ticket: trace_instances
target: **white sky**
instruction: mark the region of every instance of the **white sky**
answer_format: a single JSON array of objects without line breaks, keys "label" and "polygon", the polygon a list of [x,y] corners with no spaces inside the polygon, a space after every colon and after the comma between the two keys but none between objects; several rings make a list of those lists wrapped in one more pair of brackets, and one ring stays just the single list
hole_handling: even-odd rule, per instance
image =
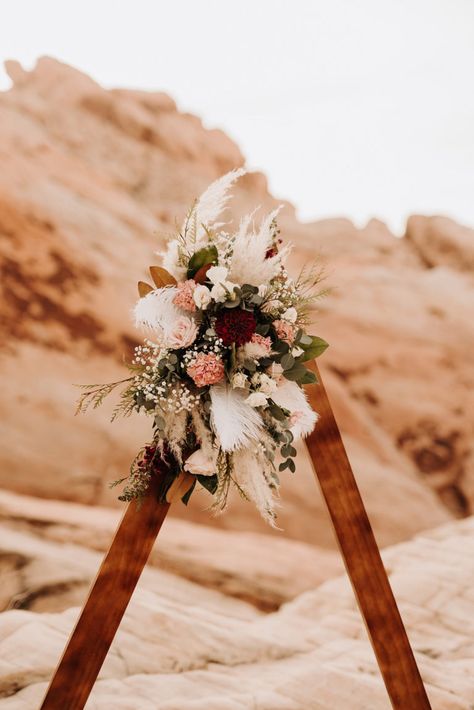
[{"label": "white sky", "polygon": [[[163,90],[175,97],[180,108],[200,115],[208,126],[222,127],[237,141],[251,166],[267,173],[273,193],[292,200],[304,220],[344,214],[361,224],[376,215],[399,232],[408,213],[444,213],[474,226],[474,0],[166,0],[70,0],[17,0],[3,4],[0,26],[0,59],[15,58],[29,68],[38,56],[48,54],[86,71],[104,85]],[[9,80],[0,70],[0,89],[8,88]]]}]

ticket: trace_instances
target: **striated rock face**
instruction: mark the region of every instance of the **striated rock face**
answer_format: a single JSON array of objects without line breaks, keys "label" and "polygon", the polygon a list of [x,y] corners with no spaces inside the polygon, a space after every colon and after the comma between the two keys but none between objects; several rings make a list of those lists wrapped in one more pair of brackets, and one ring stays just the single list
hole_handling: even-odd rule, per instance
[{"label": "striated rock face", "polygon": [[[244,161],[236,145],[221,132],[206,130],[196,117],[180,113],[171,99],[163,94],[123,90],[106,91],[82,73],[46,57],[29,73],[14,62],[7,65],[15,86],[0,96],[0,215],[1,317],[0,362],[5,388],[0,407],[6,443],[1,452],[0,485],[25,493],[95,503],[116,504],[106,482],[122,476],[137,446],[148,436],[147,425],[134,419],[110,426],[105,409],[84,418],[73,418],[74,382],[104,381],[122,376],[121,360],[129,355],[137,337],[127,316],[135,299],[135,285],[163,243],[163,235],[209,181]],[[473,488],[469,466],[472,436],[472,375],[466,354],[474,338],[470,315],[474,299],[471,275],[457,261],[427,257],[422,228],[409,227],[407,239],[395,239],[381,222],[374,220],[362,231],[343,218],[305,225],[296,222],[293,209],[288,203],[282,213],[281,230],[295,245],[294,268],[322,253],[327,258],[330,284],[336,288],[318,313],[318,331],[332,343],[322,367],[380,542],[386,544],[470,510]],[[323,507],[303,452],[298,475],[285,483],[281,523],[288,536],[334,546]],[[259,202],[265,209],[275,205],[262,174],[249,174],[236,189],[238,213]],[[231,528],[264,529],[247,505],[237,500],[231,513],[211,523]],[[469,233],[452,224],[443,232],[443,221],[436,228],[459,252]],[[195,521],[209,520],[198,501],[189,511],[175,510]]]},{"label": "striated rock face", "polygon": [[[13,61],[7,65],[14,87],[0,96],[0,370],[2,378],[0,472],[0,636],[0,708],[26,710],[37,707],[75,617],[112,534],[121,509],[107,483],[124,475],[136,450],[149,435],[148,423],[139,417],[110,424],[111,403],[85,417],[74,418],[75,383],[118,379],[138,337],[128,316],[136,297],[136,284],[194,197],[214,178],[245,161],[238,148],[222,131],[205,129],[197,117],[181,113],[165,94],[126,90],[106,91],[83,73],[44,57],[30,73]],[[226,516],[209,518],[207,494],[197,495],[188,509],[174,505],[143,578],[88,707],[136,710],[202,708],[211,709],[388,708],[387,699],[346,580],[326,581],[342,572],[331,529],[304,447],[300,447],[297,474],[284,480],[279,521],[284,532],[269,530],[249,505],[236,498]],[[379,544],[389,545],[471,512],[474,504],[473,436],[474,406],[471,358],[474,342],[473,231],[444,218],[411,217],[405,239],[396,239],[378,219],[359,230],[342,217],[307,225],[297,222],[292,206],[286,203],[280,221],[283,235],[294,243],[294,270],[323,254],[333,291],[315,315],[317,331],[332,344],[320,365]],[[473,707],[471,605],[473,519],[450,524],[386,552],[386,560],[433,704],[439,710]],[[259,203],[266,210],[276,205],[262,173],[250,173],[236,187],[236,217]]]},{"label": "striated rock face", "polygon": [[[286,551],[254,534],[247,542],[257,552],[254,560],[247,557],[233,572],[233,582],[216,591],[189,581],[189,565],[171,570],[156,569],[156,556],[142,577],[86,708],[101,710],[116,708],[131,710],[241,709],[286,710],[350,708],[354,710],[388,710],[389,703],[348,582],[343,577],[314,588],[309,576],[315,550],[301,543],[286,543]],[[98,546],[113,512],[70,504],[38,504],[10,493],[0,496],[1,524],[0,560],[7,569],[2,576],[2,605],[9,608],[0,617],[0,709],[5,710],[30,710],[37,707],[79,611],[70,604],[79,604],[99,562]],[[384,557],[432,704],[436,710],[464,710],[474,704],[473,649],[474,519],[470,518],[422,535],[414,540],[385,551]],[[187,551],[178,549],[186,534],[192,550],[206,541],[197,525],[173,522],[169,537],[158,544],[183,563]],[[275,569],[296,586],[281,588],[281,601],[300,589],[303,578],[309,589],[271,614],[262,614],[258,608],[269,587],[276,589]],[[224,576],[226,547],[232,544],[233,533],[213,531],[215,557],[198,561]],[[252,598],[244,602],[233,593],[238,587],[246,589],[251,565],[261,588],[254,584]],[[295,559],[299,564],[299,581],[294,573]],[[266,544],[266,558],[260,554]],[[68,544],[55,542],[56,536]]]}]

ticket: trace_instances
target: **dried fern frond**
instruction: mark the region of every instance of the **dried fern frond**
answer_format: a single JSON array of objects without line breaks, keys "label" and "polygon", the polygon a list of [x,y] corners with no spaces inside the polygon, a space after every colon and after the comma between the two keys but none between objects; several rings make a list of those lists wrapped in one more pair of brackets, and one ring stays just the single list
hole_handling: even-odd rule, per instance
[{"label": "dried fern frond", "polygon": [[87,385],[80,384],[76,386],[84,390],[78,400],[75,414],[84,413],[91,407],[94,409],[98,408],[103,402],[106,397],[110,394],[119,386],[134,379],[130,377],[111,383]]}]

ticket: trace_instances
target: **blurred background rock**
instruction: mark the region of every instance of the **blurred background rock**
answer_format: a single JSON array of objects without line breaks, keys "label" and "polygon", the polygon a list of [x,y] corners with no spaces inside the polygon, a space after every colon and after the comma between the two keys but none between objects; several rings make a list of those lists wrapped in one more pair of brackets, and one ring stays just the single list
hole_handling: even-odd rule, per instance
[{"label": "blurred background rock", "polygon": [[[179,109],[171,95],[142,89],[106,89],[85,73],[54,58],[42,57],[29,70],[13,59],[5,63],[12,86],[0,94],[0,370],[2,375],[0,473],[0,563],[2,570],[0,633],[0,708],[35,708],[75,616],[68,608],[81,603],[122,509],[108,483],[124,475],[135,452],[149,433],[147,421],[138,417],[109,424],[110,405],[83,417],[74,417],[75,383],[116,380],[139,337],[128,316],[136,297],[136,284],[195,196],[219,175],[246,162],[239,146],[224,130],[206,127],[198,117]],[[399,235],[406,209],[418,204],[416,195],[403,203],[398,185],[412,179],[410,162],[389,168],[397,173],[386,226],[376,193],[371,211],[364,213],[367,190],[360,187],[361,171],[373,182],[374,158],[354,171],[354,192],[361,195],[360,213],[346,200],[347,174],[340,195],[334,195],[335,165],[314,164],[310,134],[307,155],[298,151],[301,141],[298,110],[291,114],[292,87],[281,86],[277,102],[289,112],[296,153],[288,163],[288,127],[275,121],[266,131],[279,170],[264,166],[279,185],[304,177],[318,203],[310,213],[307,190],[298,206],[274,197],[264,172],[253,170],[237,184],[234,218],[260,204],[264,210],[284,201],[280,222],[283,237],[294,244],[293,270],[318,257],[325,263],[332,292],[314,316],[315,330],[332,345],[321,361],[322,372],[380,546],[405,542],[420,532],[444,526],[387,552],[387,561],[436,708],[465,708],[474,701],[474,686],[462,679],[473,666],[473,640],[467,619],[473,610],[472,577],[474,478],[473,455],[474,231],[460,223],[472,216],[465,163],[438,164],[439,180],[431,174],[419,193],[435,201],[441,183],[452,192],[427,214],[410,216]],[[283,533],[268,529],[249,505],[236,498],[226,516],[210,518],[205,493],[194,497],[188,509],[175,504],[133,606],[98,683],[93,707],[152,708],[282,708],[385,708],[387,703],[363,629],[344,581],[321,583],[343,572],[328,519],[303,446],[299,451],[297,474],[284,480],[279,520]],[[465,25],[472,13],[466,2],[429,4],[418,2],[404,8],[419,29],[428,26],[426,44],[444,28],[444,49],[458,59],[474,57],[464,40]],[[474,104],[450,103],[439,96],[446,136],[433,134],[443,154],[460,141],[472,166],[473,137],[456,130],[474,116]],[[271,66],[264,39],[272,30],[272,6],[255,14],[263,45],[251,47],[229,22],[227,51],[245,52]],[[217,90],[210,74],[205,85],[192,60],[201,43],[179,45],[177,27],[173,28],[178,57],[169,56],[169,63],[186,61],[191,78],[212,98]],[[327,217],[318,189],[327,170],[332,199],[342,217]],[[365,2],[366,24],[378,40],[389,28],[393,6],[380,26],[368,15],[373,3]],[[284,31],[282,6],[277,2],[275,29],[285,58]],[[403,148],[408,156],[424,138],[415,115],[411,142]],[[393,139],[381,127],[367,153],[380,152],[380,145]],[[258,129],[244,131],[255,164]],[[314,35],[328,21],[319,2]],[[302,32],[307,7],[287,33]],[[337,33],[321,40],[325,46],[341,47]],[[354,93],[336,82],[334,88],[345,100]],[[156,86],[168,69],[152,68]],[[246,74],[250,94],[257,91],[256,78]],[[222,46],[223,26],[215,26],[217,48]],[[204,21],[217,6],[202,3]],[[180,628],[169,650],[169,628]],[[302,222],[297,215],[312,213],[320,218]],[[233,87],[223,86],[224,107]],[[421,103],[430,80],[420,84]],[[414,112],[407,106],[399,108],[405,118]],[[352,172],[340,159],[336,169]],[[280,114],[270,101],[265,110]],[[105,35],[99,51],[108,52]],[[462,66],[472,79],[472,66]]]}]

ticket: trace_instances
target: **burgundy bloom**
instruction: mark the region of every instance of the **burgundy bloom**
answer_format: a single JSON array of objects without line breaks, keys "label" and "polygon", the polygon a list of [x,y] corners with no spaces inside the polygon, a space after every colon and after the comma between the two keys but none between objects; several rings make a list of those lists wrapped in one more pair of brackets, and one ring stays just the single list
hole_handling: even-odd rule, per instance
[{"label": "burgundy bloom", "polygon": [[222,340],[225,346],[234,343],[238,346],[243,345],[251,340],[252,336],[255,332],[257,323],[255,318],[252,312],[243,310],[239,308],[222,310],[217,316],[215,328],[218,335]]}]

